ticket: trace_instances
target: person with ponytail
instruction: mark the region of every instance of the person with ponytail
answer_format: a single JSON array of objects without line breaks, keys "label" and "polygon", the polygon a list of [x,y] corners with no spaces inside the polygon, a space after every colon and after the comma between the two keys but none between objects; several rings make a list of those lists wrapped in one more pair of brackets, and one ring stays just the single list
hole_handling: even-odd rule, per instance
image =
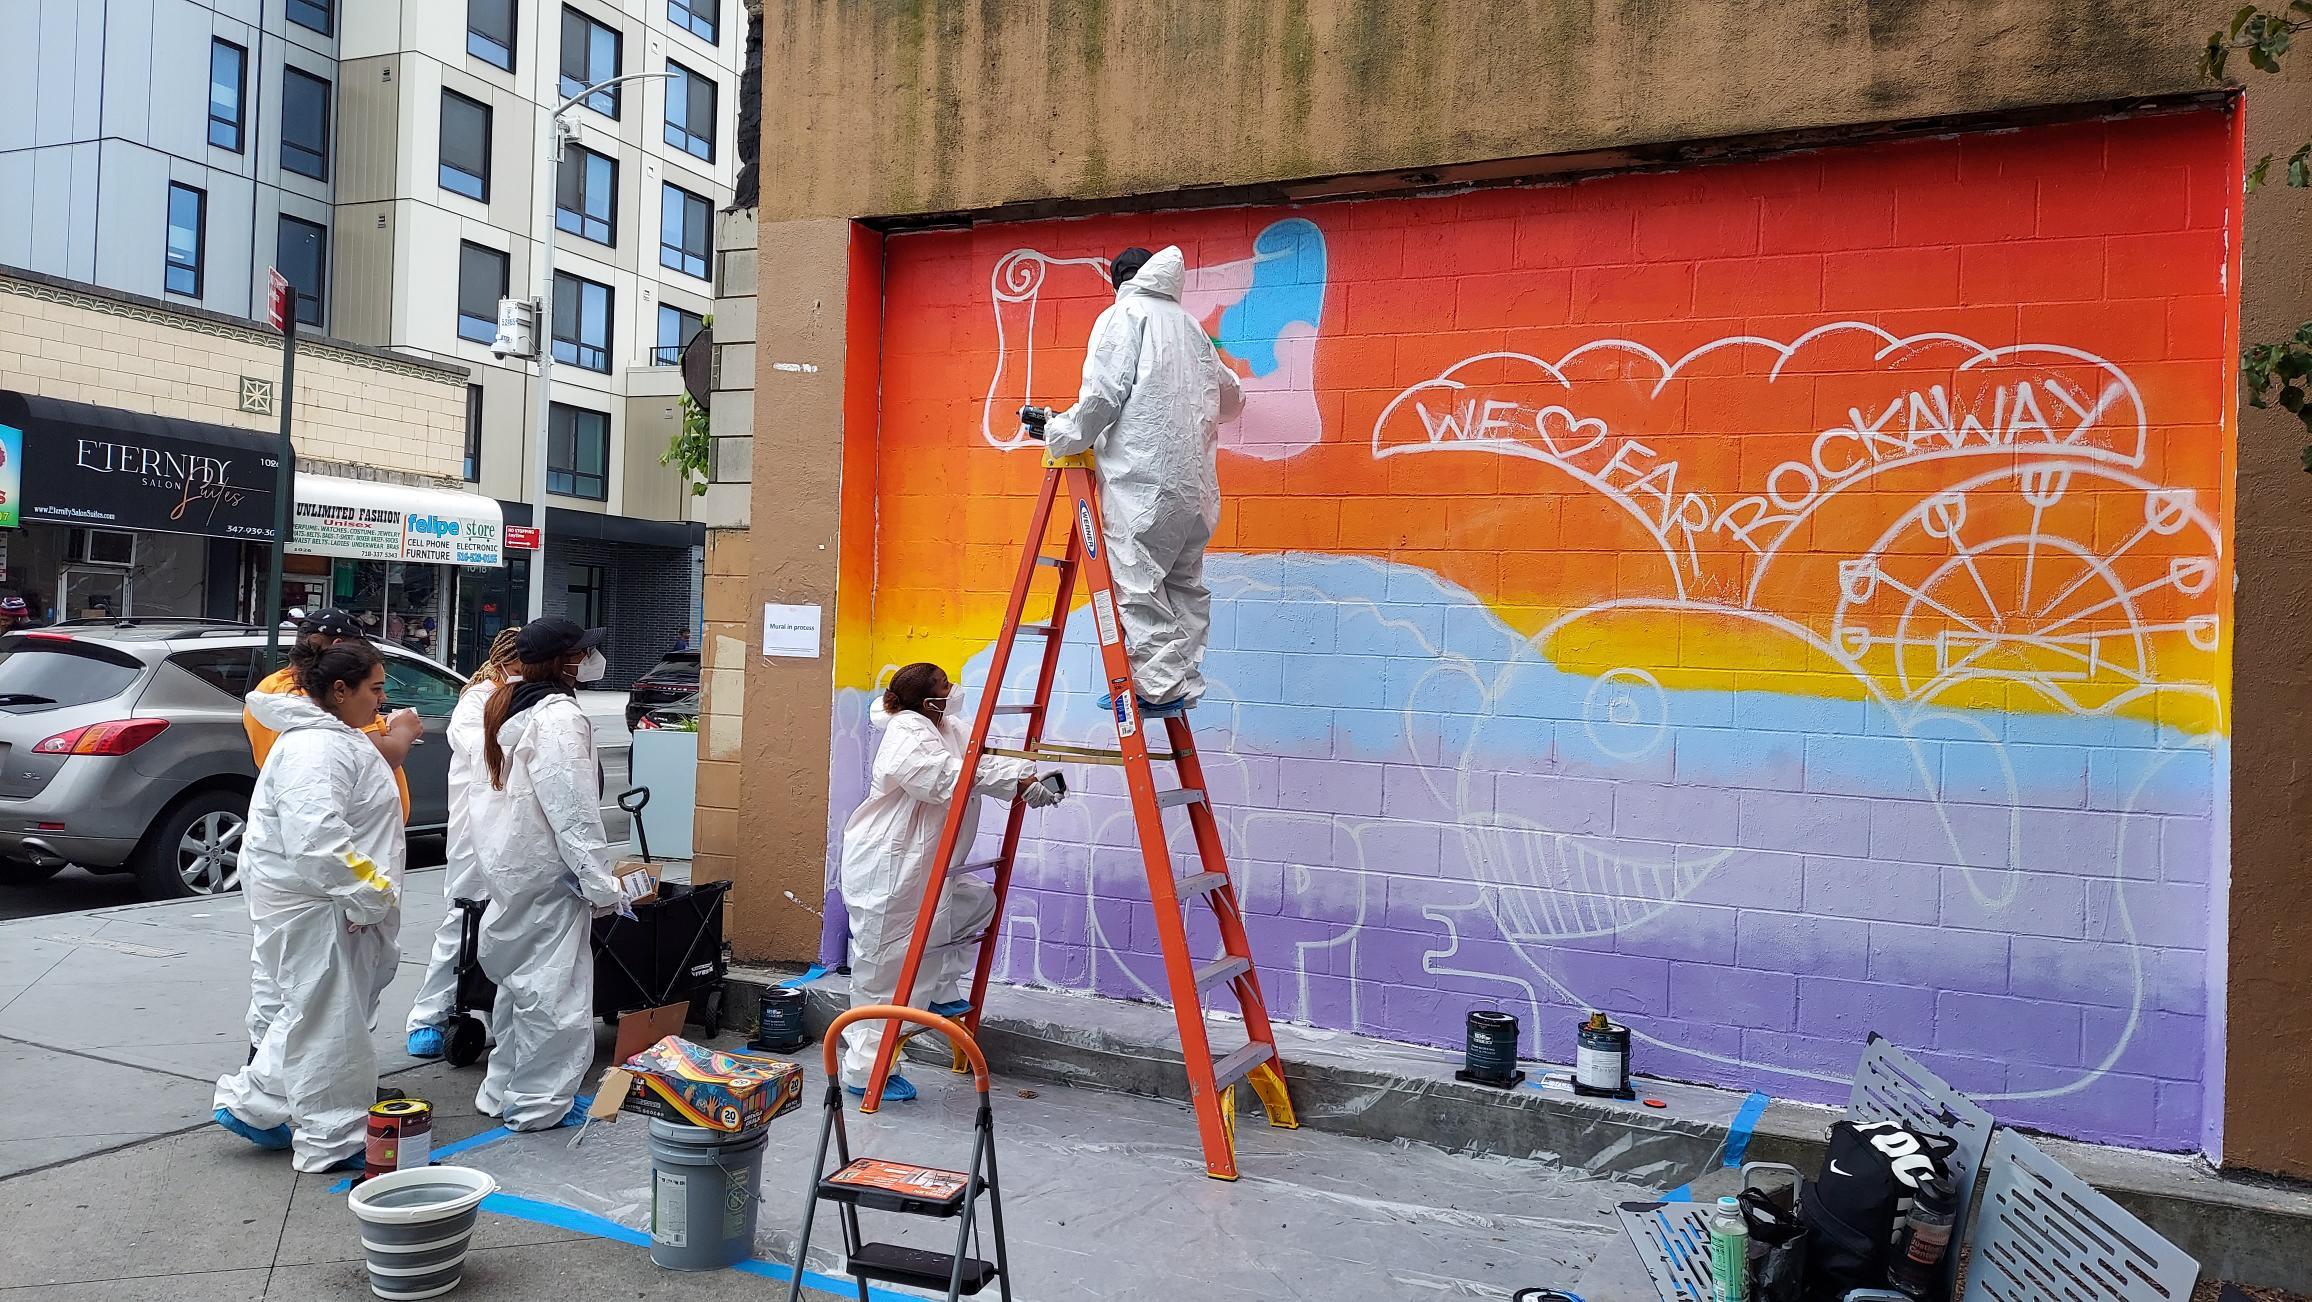
[{"label": "person with ponytail", "polygon": [[514,647],[518,675],[488,696],[480,727],[484,768],[473,785],[468,815],[490,904],[481,929],[479,960],[498,990],[492,1017],[494,1045],[476,1107],[516,1131],[548,1129],[583,1119],[573,1104],[594,1053],[592,917],[620,900],[602,817],[600,775],[591,725],[576,699],[576,688],[603,676],[603,633],[551,615],[521,627]]},{"label": "person with ponytail", "polygon": [[[954,686],[943,669],[925,661],[899,668],[871,712],[871,721],[885,732],[876,752],[866,798],[845,823],[839,879],[850,926],[851,1006],[892,1003],[913,927],[935,875],[945,876],[924,966],[918,974],[913,1003],[943,1016],[958,1016],[972,1007],[961,991],[961,977],[975,959],[969,945],[993,922],[994,898],[989,884],[970,876],[937,874],[933,863],[949,802],[963,776],[966,729],[948,708]],[[1066,787],[1056,774],[1039,780],[1031,762],[984,755],[969,787],[975,794],[1022,801],[1037,808],[1058,804]],[[860,1022],[845,1030],[840,1079],[851,1094],[863,1097],[884,1028],[881,1022]],[[954,859],[961,863],[976,835],[979,801],[968,804]],[[899,1101],[916,1098],[916,1088],[896,1074],[886,1080],[884,1098]]]},{"label": "person with ponytail", "polygon": [[471,678],[453,710],[445,735],[450,753],[447,769],[445,849],[447,908],[434,936],[427,972],[407,1019],[407,1053],[426,1060],[443,1056],[446,1047],[443,1027],[456,994],[456,967],[465,916],[456,901],[485,897],[471,815],[473,791],[484,783],[483,738],[485,706],[508,680],[519,682],[516,628],[499,631],[481,668]]},{"label": "person with ponytail", "polygon": [[253,691],[245,703],[274,739],[254,788],[242,845],[242,895],[253,922],[253,991],[247,1023],[254,1050],[245,1068],[219,1080],[213,1104],[216,1123],[266,1149],[291,1149],[296,1171],[321,1171],[360,1163],[378,1072],[371,1035],[380,999],[397,968],[400,888],[406,857],[402,810],[391,767],[362,729],[377,717],[384,700],[384,667],[378,651],[364,640],[350,639],[323,646],[303,641],[290,652],[296,692]]}]

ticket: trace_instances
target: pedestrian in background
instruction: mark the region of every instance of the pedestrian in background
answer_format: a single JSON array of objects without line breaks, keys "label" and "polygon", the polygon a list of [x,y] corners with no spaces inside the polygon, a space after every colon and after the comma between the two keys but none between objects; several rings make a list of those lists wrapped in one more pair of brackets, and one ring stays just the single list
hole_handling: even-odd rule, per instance
[{"label": "pedestrian in background", "polygon": [[477,785],[469,813],[491,902],[481,932],[479,962],[498,989],[492,1020],[495,1043],[476,1108],[518,1131],[546,1129],[580,1120],[573,1103],[594,1055],[592,917],[620,900],[601,812],[601,781],[591,726],[575,696],[579,684],[599,681],[605,669],[601,629],[588,630],[565,618],[550,615],[522,626],[516,644],[520,681],[492,693],[482,713],[487,785]]},{"label": "pedestrian in background", "polygon": [[252,796],[241,856],[242,894],[254,925],[252,997],[247,1021],[255,1050],[243,1070],[219,1079],[213,1103],[216,1123],[266,1149],[292,1149],[295,1170],[312,1172],[360,1161],[377,1078],[372,1032],[380,999],[398,964],[399,897],[406,852],[404,824],[391,769],[361,728],[375,719],[383,703],[384,671],[380,654],[363,640],[349,639],[325,647],[302,641],[291,653],[297,693],[251,692],[248,707],[274,738]]},{"label": "pedestrian in background", "polygon": [[492,642],[487,659],[462,691],[445,732],[450,754],[447,769],[445,852],[447,909],[435,933],[427,971],[407,1020],[407,1051],[416,1058],[441,1058],[446,1048],[442,1026],[453,1001],[457,985],[456,964],[462,939],[463,915],[457,900],[486,898],[487,887],[481,873],[471,814],[474,789],[486,783],[487,771],[483,757],[483,723],[486,704],[505,683],[520,681],[516,628],[501,631]]}]

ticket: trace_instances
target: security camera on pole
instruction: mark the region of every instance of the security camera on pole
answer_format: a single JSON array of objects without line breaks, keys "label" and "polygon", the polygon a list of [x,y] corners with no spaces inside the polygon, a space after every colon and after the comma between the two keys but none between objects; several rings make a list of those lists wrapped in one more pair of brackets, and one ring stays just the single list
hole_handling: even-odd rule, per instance
[{"label": "security camera on pole", "polygon": [[536,358],[537,376],[532,453],[534,476],[531,527],[536,530],[536,544],[529,557],[527,620],[537,620],[544,612],[548,458],[551,388],[555,225],[553,209],[557,175],[565,145],[579,136],[568,115],[573,108],[600,90],[629,81],[672,78],[669,72],[643,72],[615,77],[584,87],[550,112],[545,138],[551,147],[540,151],[541,176],[534,187],[538,197],[534,230],[539,252],[535,297],[531,300],[505,299],[499,304],[499,329],[490,348],[498,358]]}]

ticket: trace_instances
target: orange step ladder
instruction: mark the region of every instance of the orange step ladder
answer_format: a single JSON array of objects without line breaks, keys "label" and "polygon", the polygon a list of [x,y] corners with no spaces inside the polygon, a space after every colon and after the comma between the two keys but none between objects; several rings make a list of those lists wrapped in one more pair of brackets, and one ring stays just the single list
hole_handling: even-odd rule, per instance
[{"label": "orange step ladder", "polygon": [[[1236,1179],[1234,1086],[1243,1081],[1253,1087],[1272,1127],[1297,1128],[1237,898],[1188,720],[1182,712],[1164,718],[1168,749],[1152,751],[1136,699],[1103,543],[1096,473],[1088,453],[1059,458],[1046,453],[1043,481],[981,699],[933,864],[952,864],[980,758],[992,754],[1040,762],[1120,764],[1125,773],[1208,1175]],[[1043,742],[1066,624],[1079,579],[1088,593],[1118,736],[1116,750]],[[986,933],[956,941],[978,947],[970,1010],[958,1021],[977,1035],[1027,806],[1014,798],[996,858],[957,866],[955,873],[993,870],[994,914]],[[944,879],[929,881],[891,1003],[909,1004],[928,945]],[[1202,1002],[1207,990],[1230,989],[1242,1014],[1247,1043],[1215,1057]],[[1030,702],[1004,702],[1002,689],[1015,644],[1023,636],[1043,639],[1034,695]],[[876,1111],[904,1034],[898,1020],[886,1021],[862,1110]],[[1171,809],[1183,809],[1193,833],[1200,871],[1177,875],[1164,820]],[[1202,903],[1217,922],[1222,952],[1205,960],[1191,955],[1184,910]],[[1022,617],[1040,568],[1057,569],[1056,593],[1049,622],[1023,626]],[[1025,738],[1015,747],[989,744],[989,733],[997,716],[1024,716]],[[1045,554],[1056,502],[1073,508],[1063,555]],[[1178,786],[1159,788],[1151,765],[1157,760],[1172,764]],[[1021,416],[1037,439],[1048,413],[1030,407]]]}]

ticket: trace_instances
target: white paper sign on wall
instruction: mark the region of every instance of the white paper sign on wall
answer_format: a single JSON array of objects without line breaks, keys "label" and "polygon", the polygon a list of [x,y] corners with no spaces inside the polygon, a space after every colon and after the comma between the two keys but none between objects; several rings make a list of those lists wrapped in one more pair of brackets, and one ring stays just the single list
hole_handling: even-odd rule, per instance
[{"label": "white paper sign on wall", "polygon": [[820,657],[822,608],[818,604],[794,605],[766,603],[764,610],[763,653],[766,657],[815,658]]}]

